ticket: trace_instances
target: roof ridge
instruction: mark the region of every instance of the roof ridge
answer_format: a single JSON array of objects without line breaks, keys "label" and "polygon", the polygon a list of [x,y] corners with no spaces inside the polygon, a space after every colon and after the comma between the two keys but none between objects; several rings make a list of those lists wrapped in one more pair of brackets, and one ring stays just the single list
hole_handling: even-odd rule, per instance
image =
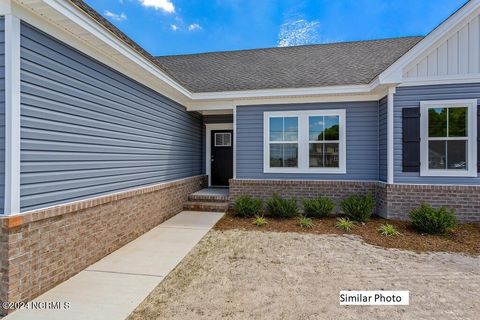
[{"label": "roof ridge", "polygon": [[242,49],[232,50],[212,51],[195,53],[185,54],[177,54],[169,55],[153,56],[157,59],[173,57],[178,57],[195,56],[226,53],[246,52],[250,52],[272,50],[286,50],[295,48],[310,47],[324,46],[345,44],[373,42],[394,40],[407,39],[420,39],[426,37],[421,35],[416,36],[404,36],[385,38],[373,39],[359,40],[355,40],[332,42],[328,43],[308,44],[291,46],[279,47],[268,47],[260,48]]}]

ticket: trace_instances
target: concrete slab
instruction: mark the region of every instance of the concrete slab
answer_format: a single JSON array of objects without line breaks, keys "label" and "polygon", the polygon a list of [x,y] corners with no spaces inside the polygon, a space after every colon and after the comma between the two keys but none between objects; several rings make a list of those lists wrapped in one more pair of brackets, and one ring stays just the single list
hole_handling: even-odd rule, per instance
[{"label": "concrete slab", "polygon": [[205,188],[194,193],[191,195],[208,196],[223,196],[228,197],[229,195],[229,188],[215,188],[209,187],[211,188]]},{"label": "concrete slab", "polygon": [[225,213],[213,212],[187,211],[184,211],[173,217],[159,226],[163,228],[167,227],[184,228],[207,229],[211,229],[216,223]]},{"label": "concrete slab", "polygon": [[24,320],[36,319],[63,320],[67,319],[76,320],[82,320],[86,319],[95,320],[125,319],[148,295],[158,284],[162,279],[161,277],[143,276],[123,274],[83,271],[75,276],[42,295],[34,300],[36,302],[68,302],[70,307],[68,309],[56,310],[17,310],[4,319],[13,320],[19,319]]},{"label": "concrete slab", "polygon": [[97,262],[85,270],[94,271],[114,272],[146,275],[163,276],[167,275],[202,238],[207,233],[209,229],[164,228],[157,227]]},{"label": "concrete slab", "polygon": [[40,320],[45,319],[52,320],[61,319],[118,320],[125,319],[148,295],[162,280],[188,253],[215,224],[222,217],[224,213],[187,211],[179,214],[117,250],[68,280],[40,296],[33,302],[60,302],[60,306],[65,302],[69,303],[69,309],[55,309],[41,310],[25,309],[17,310],[3,319],[7,320],[26,319]]}]

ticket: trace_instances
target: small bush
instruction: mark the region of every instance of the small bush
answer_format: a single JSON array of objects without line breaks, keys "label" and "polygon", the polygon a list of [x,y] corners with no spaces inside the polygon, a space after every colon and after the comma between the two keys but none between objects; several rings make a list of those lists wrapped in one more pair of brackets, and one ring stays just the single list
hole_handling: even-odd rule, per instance
[{"label": "small bush", "polygon": [[422,204],[421,206],[411,211],[409,215],[411,220],[412,224],[416,230],[420,232],[425,233],[436,235],[441,235],[446,233],[452,228],[456,225],[456,218],[453,210],[447,209],[446,207],[442,207],[438,209],[433,209],[430,205],[426,204]]},{"label": "small bush", "polygon": [[396,236],[401,234],[396,230],[394,226],[389,224],[383,224],[378,228],[378,232],[382,235],[387,236]]},{"label": "small bush", "polygon": [[284,199],[280,197],[275,193],[272,198],[268,199],[266,204],[268,215],[274,218],[290,218],[295,217],[298,213],[298,208],[295,199]]},{"label": "small bush", "polygon": [[258,227],[263,227],[267,225],[267,220],[262,216],[257,216],[253,222],[253,224],[257,226]]},{"label": "small bush", "polygon": [[307,217],[321,218],[330,215],[333,211],[335,207],[334,202],[330,198],[326,197],[321,197],[314,199],[304,199],[303,201],[304,211],[304,215]]},{"label": "small bush", "polygon": [[350,220],[347,218],[338,218],[336,223],[336,227],[344,231],[349,232],[351,231],[355,224],[355,222]]},{"label": "small bush", "polygon": [[312,219],[304,216],[301,216],[298,221],[298,225],[303,228],[309,228],[309,229],[314,227],[314,223],[313,223]]},{"label": "small bush", "polygon": [[368,195],[363,197],[359,196],[351,196],[341,201],[341,205],[343,212],[351,219],[355,221],[361,222],[365,222],[369,220],[370,216],[372,215],[375,204],[373,196],[369,193]]},{"label": "small bush", "polygon": [[235,200],[234,207],[235,215],[245,218],[250,218],[259,215],[259,214],[262,209],[262,200],[257,198],[253,198],[249,196],[240,196]]}]

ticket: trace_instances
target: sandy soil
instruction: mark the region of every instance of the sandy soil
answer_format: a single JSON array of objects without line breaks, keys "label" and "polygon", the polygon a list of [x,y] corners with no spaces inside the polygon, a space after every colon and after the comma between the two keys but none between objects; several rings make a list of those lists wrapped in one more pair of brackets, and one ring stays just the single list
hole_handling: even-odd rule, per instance
[{"label": "sandy soil", "polygon": [[[229,230],[225,231],[211,231],[180,264],[131,315],[129,319],[340,319],[477,319],[480,312],[479,294],[480,290],[480,257],[475,257],[449,253],[419,253],[376,247],[365,243],[355,236],[342,236]],[[410,306],[339,306],[339,290],[377,290],[410,290]]]}]

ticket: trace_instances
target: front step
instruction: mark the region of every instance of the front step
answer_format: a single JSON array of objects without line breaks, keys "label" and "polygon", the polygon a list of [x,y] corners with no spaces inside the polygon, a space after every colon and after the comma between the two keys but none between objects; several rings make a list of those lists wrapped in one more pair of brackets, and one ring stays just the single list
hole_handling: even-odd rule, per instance
[{"label": "front step", "polygon": [[201,211],[220,212],[224,212],[228,210],[229,204],[229,203],[224,201],[222,202],[216,201],[216,202],[194,201],[189,201],[184,204],[184,210],[191,211]]},{"label": "front step", "polygon": [[223,202],[227,202],[229,201],[228,196],[222,195],[213,195],[201,194],[193,193],[188,196],[188,200],[194,202],[219,202],[219,203]]}]

